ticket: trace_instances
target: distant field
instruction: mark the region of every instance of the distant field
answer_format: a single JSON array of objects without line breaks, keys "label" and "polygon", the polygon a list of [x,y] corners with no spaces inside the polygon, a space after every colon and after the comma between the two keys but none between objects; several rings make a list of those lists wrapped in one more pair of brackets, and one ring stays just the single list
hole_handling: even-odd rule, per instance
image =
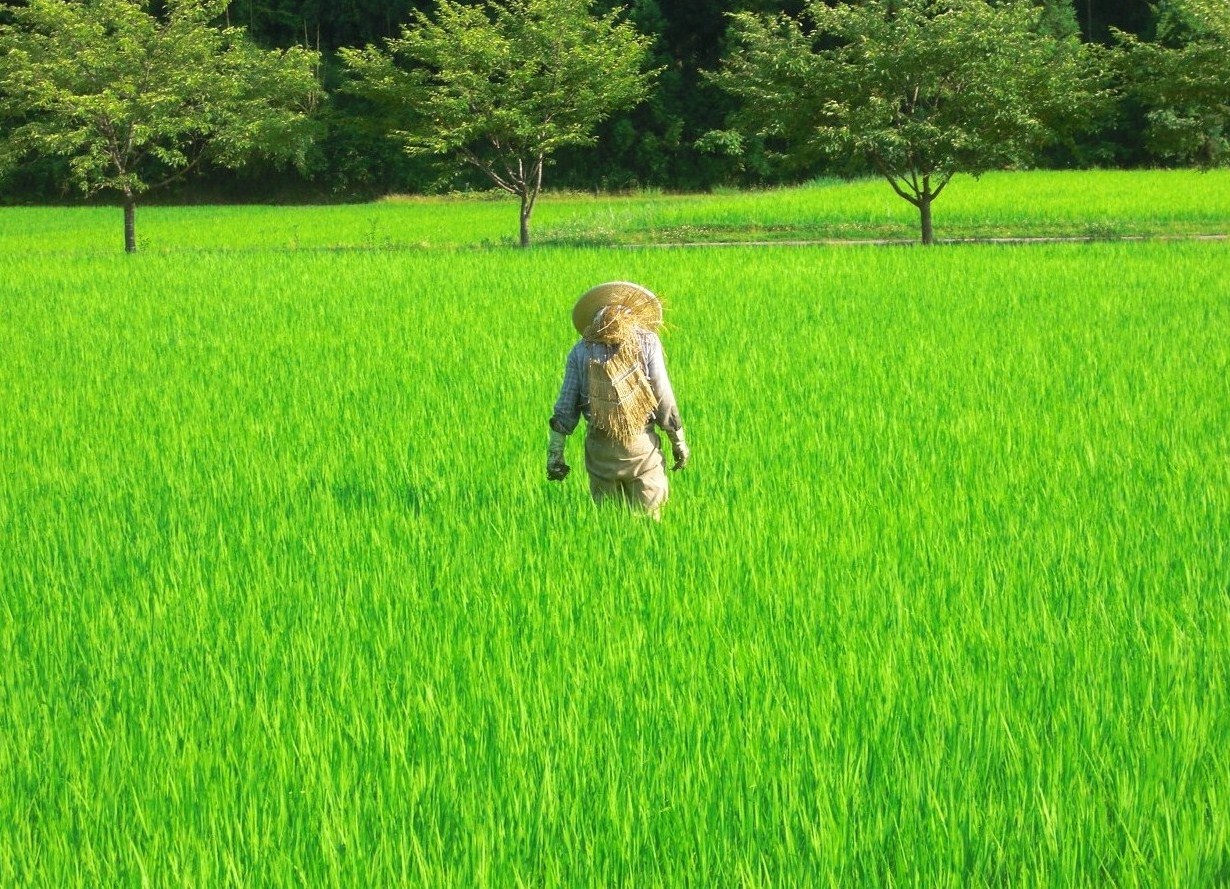
[{"label": "distant field", "polygon": [[[161,885],[1215,887],[1230,882],[1230,244],[1182,242],[845,248],[287,250],[296,246],[505,243],[516,217],[510,204],[420,202],[320,209],[212,208],[143,211],[148,251],[124,257],[113,211],[5,210],[0,282],[0,887]],[[568,311],[585,286],[612,277],[644,281],[667,299],[666,349],[695,461],[674,483],[661,526],[594,509],[586,496],[579,440],[568,443],[575,472],[562,486],[544,481],[546,423],[572,337]],[[808,206],[860,220],[883,189],[863,184],[764,195],[608,200],[645,225],[689,225],[729,202],[731,218],[805,218]],[[1061,183],[1043,175],[966,183],[941,199],[952,218],[1010,220],[1016,182]],[[1215,225],[1186,182],[1226,190],[1230,177],[1157,178],[1174,188],[1167,231]],[[1102,217],[1059,187],[1032,211],[1079,227]],[[603,202],[547,200],[540,232],[562,232]],[[1120,212],[1143,225],[1162,211],[1145,200]]]},{"label": "distant field", "polygon": [[[606,197],[545,194],[535,212],[534,235],[540,244],[597,246],[652,243],[883,238],[912,240],[918,238],[916,211],[879,179],[848,183],[824,182],[800,188],[684,196],[652,194]],[[1186,171],[997,173],[978,179],[958,177],[934,205],[938,239],[1005,237],[1112,237],[1230,234],[1230,169],[1205,173]],[[138,211],[138,235],[143,247],[151,250],[443,246],[506,246],[516,242],[516,206],[509,199],[397,199],[371,204],[317,207],[147,207]],[[123,242],[118,208],[0,208],[0,250],[111,251]]]}]

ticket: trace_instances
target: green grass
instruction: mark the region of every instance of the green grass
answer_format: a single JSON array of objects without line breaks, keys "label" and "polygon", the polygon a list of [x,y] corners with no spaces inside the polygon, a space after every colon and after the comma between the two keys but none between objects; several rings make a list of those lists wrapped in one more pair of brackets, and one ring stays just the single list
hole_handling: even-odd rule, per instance
[{"label": "green grass", "polygon": [[[894,194],[885,181],[874,179],[847,183],[827,181],[799,188],[684,196],[652,193],[602,197],[544,194],[535,212],[533,234],[541,245],[597,246],[688,242],[892,239],[917,240],[918,212]],[[981,178],[958,177],[934,204],[937,238],[1051,237],[1104,238],[1230,234],[1230,170],[1202,173],[1190,171],[993,173]],[[317,207],[139,207],[138,236],[144,249],[155,251],[504,246],[515,243],[518,211],[513,200],[488,199],[395,199],[373,204]],[[85,209],[11,208],[0,211],[0,251],[109,252],[122,248],[121,214],[117,208],[97,207]]]},{"label": "green grass", "polygon": [[[1080,244],[857,250],[821,248],[442,250],[90,252],[0,258],[0,770],[0,885],[329,885],[1224,886],[1230,874],[1230,298],[1230,248],[1212,243]],[[694,454],[658,526],[588,504],[578,441],[568,443],[575,472],[562,486],[544,482],[546,422],[571,340],[569,308],[586,285],[618,276],[644,281],[668,299],[667,356]],[[217,212],[202,238],[275,227],[278,210]],[[165,211],[166,232],[197,211]],[[409,213],[412,206],[335,210]]]}]

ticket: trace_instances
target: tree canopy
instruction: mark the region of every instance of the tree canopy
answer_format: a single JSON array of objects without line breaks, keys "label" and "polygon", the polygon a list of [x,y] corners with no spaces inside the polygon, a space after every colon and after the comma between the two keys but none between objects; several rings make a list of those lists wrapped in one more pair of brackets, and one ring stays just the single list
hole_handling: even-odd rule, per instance
[{"label": "tree canopy", "polygon": [[402,112],[395,132],[410,153],[451,156],[482,171],[495,186],[521,199],[520,240],[523,247],[529,244],[529,220],[543,181],[544,166],[560,147],[593,143],[595,125],[613,111],[633,104],[646,94],[653,73],[644,70],[648,40],[616,12],[594,16],[590,0],[518,0],[474,6],[451,0],[442,0],[433,16],[418,11],[400,36],[360,50],[342,50],[342,58],[354,76],[351,89],[376,102],[394,106]]},{"label": "tree canopy", "polygon": [[1120,38],[1126,50],[1124,69],[1126,91],[1136,97],[1146,110],[1146,143],[1156,155],[1182,162],[1193,162],[1204,168],[1230,163],[1230,3],[1207,0],[1172,0],[1163,7],[1155,40],[1147,42],[1121,32]]},{"label": "tree canopy", "polygon": [[993,168],[1030,163],[1040,147],[1077,121],[1083,109],[1091,108],[1098,91],[1090,88],[1089,68],[1075,37],[1060,38],[1041,26],[1040,9],[1031,3],[1011,0],[993,6],[982,0],[869,0],[860,4],[809,3],[801,17],[743,14],[733,18],[734,47],[715,80],[742,101],[733,119],[736,130],[709,136],[713,146],[738,152],[744,132],[762,136],[800,166],[813,166],[822,159],[850,171],[865,165],[889,181],[896,193],[919,209],[923,243],[932,243],[931,204],[957,172],[978,175]]},{"label": "tree canopy", "polygon": [[162,15],[153,14],[150,3],[139,0],[91,0],[70,3],[57,0],[32,0],[24,6],[3,6],[11,22],[0,27],[0,101],[12,125],[5,141],[10,154],[40,154],[67,157],[72,183],[84,193],[113,192],[121,195],[125,211],[125,248],[135,250],[135,204],[138,196],[184,177],[204,163],[236,168],[258,152],[291,161],[303,158],[311,124],[308,113],[320,93],[315,76],[316,54],[302,49],[267,51],[254,46],[239,29],[214,25],[226,6],[216,0],[169,0]]},{"label": "tree canopy", "polygon": [[[600,20],[613,12],[643,36],[643,67],[659,71],[640,101],[612,109],[588,129],[592,140],[562,145],[548,156],[550,183],[561,187],[615,189],[642,186],[695,190],[721,185],[761,185],[871,168],[853,153],[813,153],[813,164],[800,151],[783,151],[780,138],[722,128],[748,103],[706,76],[738,42],[731,15],[788,16],[804,22],[809,0],[594,0],[590,17]],[[307,152],[251,154],[239,172],[206,156],[171,185],[169,197],[317,200],[485,186],[485,174],[457,164],[446,178],[437,159],[458,155],[407,154],[387,132],[407,128],[408,106],[377,105],[346,88],[353,77],[340,52],[343,48],[375,45],[388,53],[387,37],[396,40],[426,18],[437,21],[438,0],[211,0],[202,19],[213,29],[239,35],[248,46],[287,50],[293,59],[306,51],[321,84],[311,128],[317,139]],[[1121,78],[1106,114],[1069,138],[1044,148],[1033,162],[1046,166],[1215,164],[1225,162],[1225,36],[1230,7],[1224,0],[1034,0],[1039,32],[1062,41],[1081,40],[1092,48],[1115,47]],[[71,182],[85,195],[66,155],[26,140],[26,150],[6,181],[0,202],[63,199]],[[164,23],[184,1],[129,2]],[[174,62],[157,68],[171,77],[200,68],[195,59],[163,53]],[[0,0],[0,22],[12,23],[22,9],[48,3]],[[9,96],[6,129],[32,121]],[[99,10],[104,0],[62,0],[50,6]],[[161,182],[176,172],[152,164],[142,181]],[[1091,53],[1095,82],[1105,58]],[[395,63],[406,69],[419,65],[402,54]],[[0,163],[15,156],[0,143]],[[863,3],[830,0],[824,5],[859,6]],[[0,54],[0,67],[20,64]],[[463,0],[462,7],[481,7],[481,0]],[[597,70],[602,42],[593,43]],[[1000,0],[985,0],[988,7],[1005,6]],[[285,162],[300,155],[304,164]]]}]

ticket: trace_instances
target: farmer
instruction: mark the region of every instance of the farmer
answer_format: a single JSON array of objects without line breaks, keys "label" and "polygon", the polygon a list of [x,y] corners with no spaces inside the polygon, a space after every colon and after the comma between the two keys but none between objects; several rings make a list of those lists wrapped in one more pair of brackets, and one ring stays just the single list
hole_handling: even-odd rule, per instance
[{"label": "farmer", "polygon": [[656,518],[669,493],[661,445],[655,425],[665,431],[671,443],[675,471],[683,469],[690,456],[665,363],[661,342],[656,332],[662,323],[662,305],[654,294],[642,286],[627,282],[611,282],[594,287],[581,296],[573,310],[573,325],[582,337],[569,352],[562,387],[551,418],[546,478],[561,482],[571,470],[564,458],[566,437],[574,431],[582,414],[586,418],[585,463],[594,502],[613,500]]}]

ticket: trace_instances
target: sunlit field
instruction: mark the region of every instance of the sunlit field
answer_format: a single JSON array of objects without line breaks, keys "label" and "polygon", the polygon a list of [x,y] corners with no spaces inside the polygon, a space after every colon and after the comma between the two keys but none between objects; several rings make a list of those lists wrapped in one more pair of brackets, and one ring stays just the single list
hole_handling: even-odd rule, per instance
[{"label": "sunlit field", "polygon": [[[503,244],[515,233],[515,208],[505,203],[390,203],[361,207],[144,209],[145,253],[121,254],[118,210],[4,210],[0,280],[0,885],[861,886],[1218,887],[1230,879],[1230,245],[1200,242],[686,249],[281,249],[365,244],[361,219],[374,219],[373,243]],[[615,277],[645,282],[667,301],[666,353],[694,455],[656,525],[588,502],[579,439],[568,442],[574,473],[560,486],[544,481],[547,422],[571,341],[570,306],[586,286]],[[975,206],[973,180],[937,202],[937,225],[1013,215],[1013,200]],[[705,202],[645,197],[637,219],[688,225],[705,218]],[[1181,227],[1226,229],[1226,219],[1177,188],[1166,208]],[[542,237],[608,205],[574,199],[541,205]],[[854,197],[833,213],[901,212],[887,187],[839,186]],[[715,196],[712,214],[772,220],[769,196]],[[800,220],[828,186],[789,194]],[[1055,202],[1048,211],[1076,226],[1099,219]],[[1230,178],[1181,174],[1227,191]]]},{"label": "sunlit field", "polygon": [[[919,237],[917,211],[894,193],[884,180],[869,179],[852,182],[822,181],[804,187],[707,195],[638,194],[614,196],[544,194],[534,211],[533,236],[540,245],[593,246],[741,241],[856,240],[870,239],[915,240]],[[994,173],[978,179],[957,176],[934,205],[937,239],[1061,237],[1096,239],[1230,234],[1230,170],[1200,171]],[[141,248],[151,251],[423,247],[513,245],[517,237],[517,205],[505,195],[495,194],[460,198],[394,198],[371,204],[312,207],[141,207],[137,213],[137,232]],[[122,248],[121,211],[110,206],[64,210],[60,208],[11,208],[0,211],[0,251],[109,252]]]}]

